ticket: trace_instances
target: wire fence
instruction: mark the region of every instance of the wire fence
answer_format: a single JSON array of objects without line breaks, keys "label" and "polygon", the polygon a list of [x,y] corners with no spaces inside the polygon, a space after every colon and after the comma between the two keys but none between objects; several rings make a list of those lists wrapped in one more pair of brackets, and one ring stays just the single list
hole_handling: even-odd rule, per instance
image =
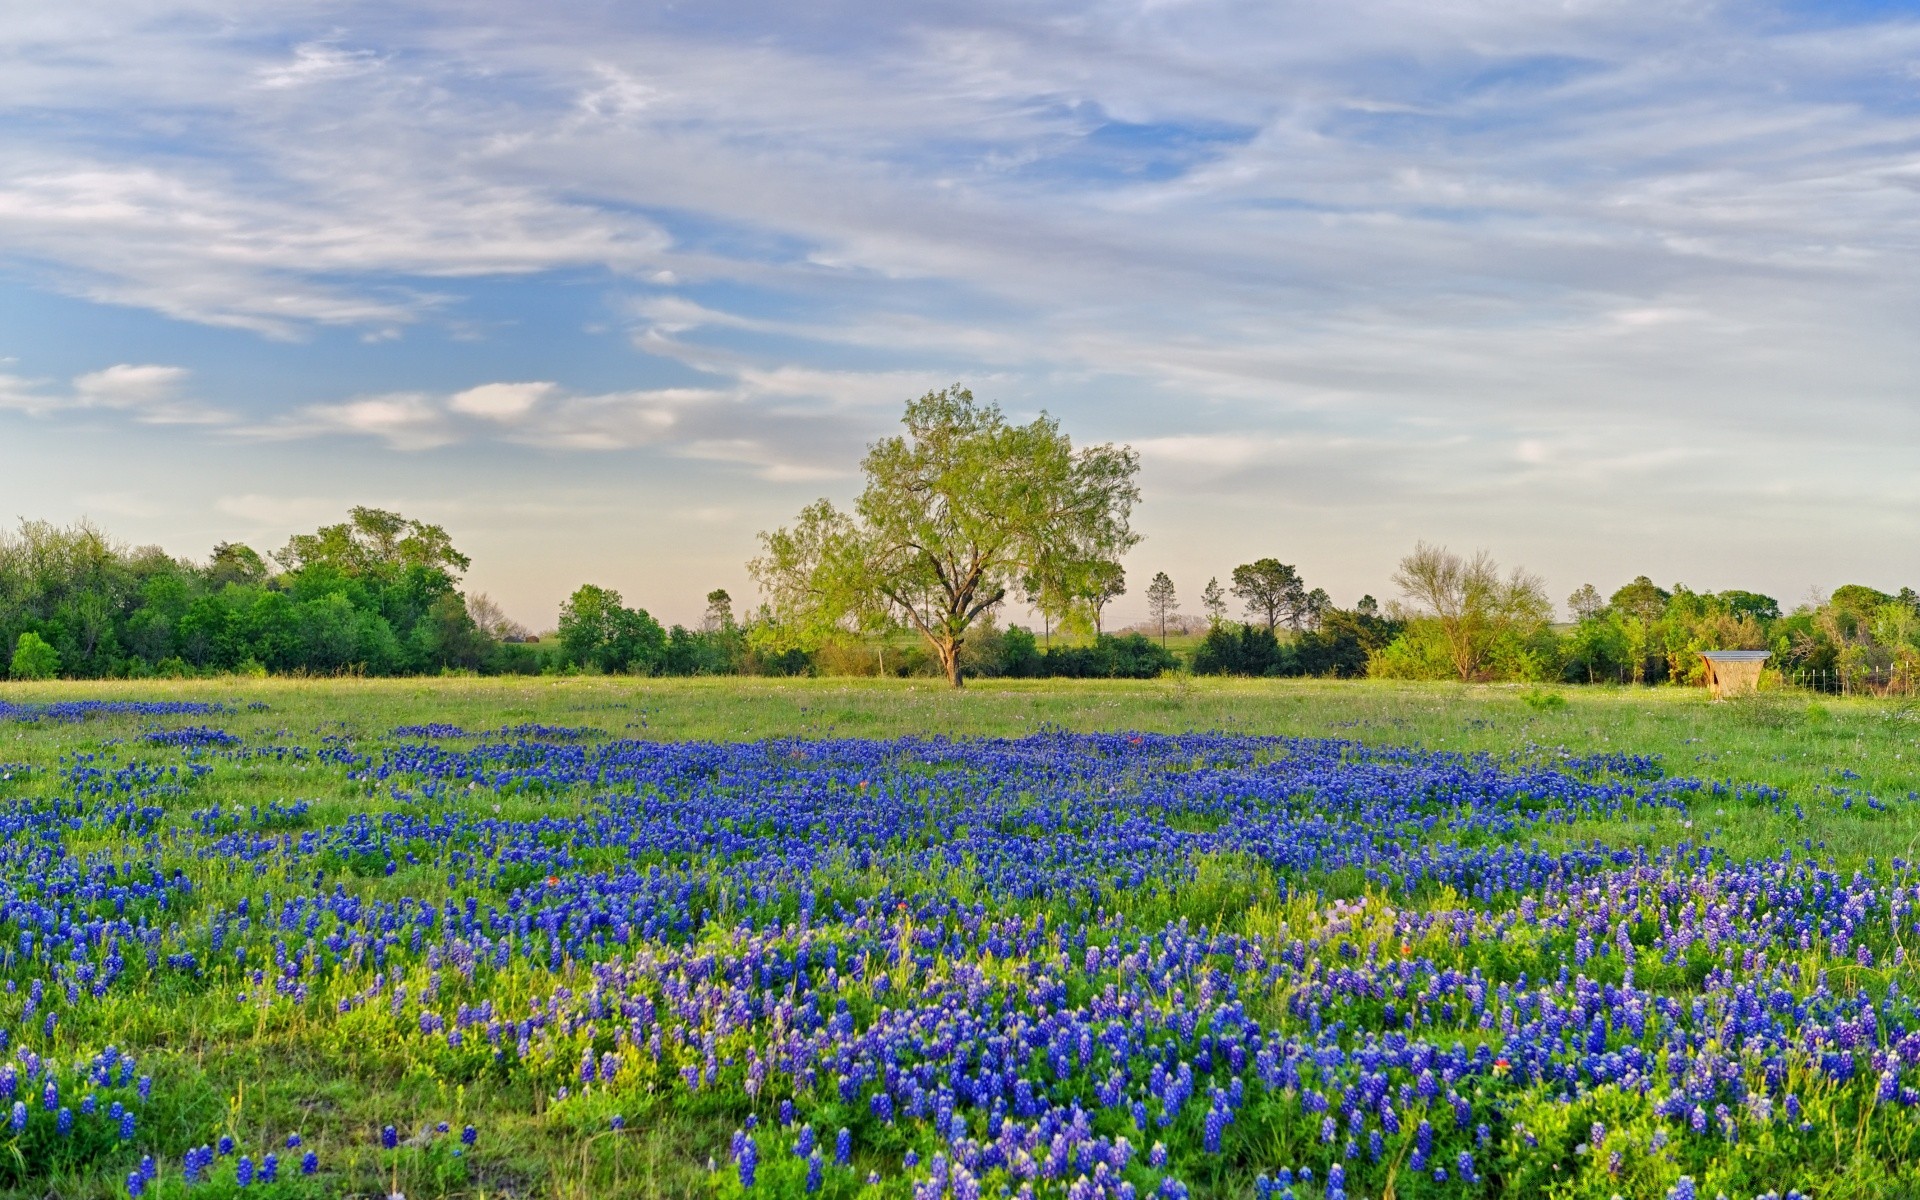
[{"label": "wire fence", "polygon": [[[1910,669],[1897,667],[1861,668],[1845,669],[1767,669],[1763,686],[1779,686],[1822,694],[1884,697],[1920,695],[1920,676]],[[1648,669],[1637,679],[1625,666],[1617,669],[1616,683],[1621,685],[1664,686],[1674,681],[1662,670]]]},{"label": "wire fence", "polygon": [[1783,684],[1805,690],[1830,694],[1885,696],[1914,694],[1918,682],[1912,671],[1900,668],[1886,667],[1833,670],[1789,670],[1778,673]]}]

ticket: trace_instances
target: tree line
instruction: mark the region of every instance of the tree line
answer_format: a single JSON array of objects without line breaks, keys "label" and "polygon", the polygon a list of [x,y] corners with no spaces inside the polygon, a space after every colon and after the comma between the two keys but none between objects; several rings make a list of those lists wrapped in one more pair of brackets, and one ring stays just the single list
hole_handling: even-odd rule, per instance
[{"label": "tree line", "polygon": [[625,608],[617,591],[591,586],[580,587],[562,611],[557,644],[545,648],[483,593],[462,591],[461,576],[471,564],[443,528],[373,507],[355,507],[344,521],[295,536],[269,557],[241,543],[221,542],[204,561],[175,557],[156,547],[128,548],[85,521],[66,528],[31,520],[0,536],[0,664],[13,679],[179,677],[212,674],[406,675],[455,672],[522,674],[566,670],[722,673],[754,667],[723,591],[709,596],[709,621],[699,630],[664,629],[643,610]]},{"label": "tree line", "polygon": [[[1048,414],[1019,425],[957,384],[907,403],[902,434],[873,443],[862,463],[866,485],[848,509],[820,499],[786,526],[761,535],[761,553],[748,564],[765,600],[752,614],[739,614],[724,589],[711,592],[698,627],[666,626],[610,588],[583,584],[560,607],[555,638],[544,645],[460,581],[470,564],[442,527],[364,506],[264,557],[248,545],[223,542],[202,562],[117,544],[86,522],[64,528],[30,520],[0,537],[0,663],[12,678],[173,676],[218,673],[367,674],[589,672],[651,674],[937,674],[958,688],[969,677],[1147,678],[1183,668],[1197,674],[1697,684],[1702,649],[1771,649],[1779,669],[1837,687],[1911,691],[1920,685],[1920,596],[1851,585],[1788,613],[1760,593],[1658,587],[1644,575],[1606,594],[1587,584],[1568,598],[1572,621],[1559,623],[1539,577],[1519,569],[1503,573],[1489,555],[1418,544],[1392,575],[1399,594],[1384,606],[1367,596],[1345,610],[1276,556],[1241,564],[1201,589],[1197,631],[1165,571],[1147,583],[1148,629],[1109,633],[1105,616],[1128,586],[1120,558],[1141,541],[1130,525],[1139,459],[1129,446],[1077,446]],[[1037,613],[1041,630],[999,626],[998,613],[1018,599]],[[1171,633],[1199,633],[1185,661],[1172,650]]]}]

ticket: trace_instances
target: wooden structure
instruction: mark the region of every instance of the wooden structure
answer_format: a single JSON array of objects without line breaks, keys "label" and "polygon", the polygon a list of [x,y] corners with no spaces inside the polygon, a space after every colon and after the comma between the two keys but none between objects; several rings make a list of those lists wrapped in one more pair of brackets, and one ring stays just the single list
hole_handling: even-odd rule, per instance
[{"label": "wooden structure", "polygon": [[1763,666],[1770,657],[1770,652],[1763,650],[1720,650],[1699,652],[1705,663],[1707,685],[1716,700],[1756,690]]}]

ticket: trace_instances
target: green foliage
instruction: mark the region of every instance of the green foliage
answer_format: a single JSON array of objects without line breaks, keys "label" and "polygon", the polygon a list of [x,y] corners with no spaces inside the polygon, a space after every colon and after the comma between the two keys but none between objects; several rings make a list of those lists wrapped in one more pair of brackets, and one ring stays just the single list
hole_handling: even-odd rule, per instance
[{"label": "green foliage", "polygon": [[1160,644],[1140,633],[1117,635],[1099,634],[1085,644],[1056,646],[1042,651],[1032,631],[1018,626],[1002,631],[988,622],[969,640],[964,661],[969,676],[994,678],[1152,679],[1178,668],[1178,660]]},{"label": "green foliage", "polygon": [[27,631],[19,636],[11,658],[10,671],[11,678],[23,680],[45,680],[54,678],[59,672],[60,662],[58,652],[35,632]]},{"label": "green foliage", "polygon": [[1381,652],[1381,675],[1404,678],[1432,678],[1437,654],[1443,653],[1446,666],[1461,681],[1504,678],[1541,679],[1559,668],[1548,621],[1552,611],[1539,578],[1517,568],[1505,577],[1484,549],[1468,557],[1422,542],[1402,560],[1393,578],[1418,614],[1401,637],[1407,644],[1397,653]]},{"label": "green foliage", "polygon": [[656,673],[665,660],[668,648],[668,634],[645,610],[625,608],[619,592],[594,585],[582,585],[563,603],[557,628],[567,664],[606,673]]},{"label": "green foliage", "polygon": [[1291,660],[1271,629],[1255,624],[1238,624],[1223,621],[1214,623],[1193,656],[1192,671],[1197,675],[1277,676],[1298,673],[1290,669]]},{"label": "green foliage", "polygon": [[259,553],[241,544],[221,542],[204,565],[173,559],[155,550],[126,550],[84,523],[66,529],[25,521],[13,535],[0,534],[0,639],[10,646],[29,630],[53,648],[62,673],[82,678],[265,670],[274,673],[412,674],[452,670],[514,669],[528,664],[495,653],[497,642],[468,615],[455,574],[469,565],[442,529],[380,510],[357,508],[349,521],[294,538],[276,557],[286,569],[274,576]]},{"label": "green foliage", "polygon": [[1270,635],[1283,623],[1298,630],[1309,615],[1309,595],[1299,574],[1294,567],[1269,557],[1235,567],[1232,573],[1231,593],[1243,601],[1250,619],[1263,622]]},{"label": "green foliage", "polygon": [[838,632],[903,624],[920,634],[955,687],[962,682],[961,650],[974,624],[1024,581],[1050,611],[1085,605],[1111,588],[1110,573],[1121,554],[1138,540],[1129,527],[1138,461],[1131,449],[1106,445],[1075,450],[1057,422],[1043,414],[1027,425],[1011,425],[997,406],[977,404],[969,391],[956,385],[909,402],[903,421],[908,433],[872,444],[862,465],[867,485],[848,514],[824,499],[804,509],[794,525],[762,535],[763,554],[749,566],[770,600],[773,617],[819,646]]}]

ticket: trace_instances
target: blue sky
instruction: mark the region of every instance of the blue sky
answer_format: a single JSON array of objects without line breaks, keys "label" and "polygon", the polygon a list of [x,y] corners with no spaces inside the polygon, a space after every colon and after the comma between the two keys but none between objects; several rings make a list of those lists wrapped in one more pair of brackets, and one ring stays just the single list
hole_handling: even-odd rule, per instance
[{"label": "blue sky", "polygon": [[745,598],[754,537],[818,495],[851,496],[861,446],[888,431],[905,398],[958,379],[1017,414],[1050,409],[1077,438],[1132,442],[1144,461],[1135,583],[1164,568],[1191,602],[1209,576],[1273,553],[1345,602],[1388,593],[1392,563],[1418,537],[1493,552],[1545,574],[1556,595],[1632,577],[1771,591],[1789,604],[1842,582],[1920,583],[1920,14],[1915,5],[1466,0],[835,5],[196,3],[33,5],[0,28],[0,497],[8,516],[94,519],[123,538],[198,556],[222,538],[270,548],[363,502],[446,524],[476,561],[471,582],[538,626],[578,582],[604,582],[669,619],[692,619],[716,584]]}]

